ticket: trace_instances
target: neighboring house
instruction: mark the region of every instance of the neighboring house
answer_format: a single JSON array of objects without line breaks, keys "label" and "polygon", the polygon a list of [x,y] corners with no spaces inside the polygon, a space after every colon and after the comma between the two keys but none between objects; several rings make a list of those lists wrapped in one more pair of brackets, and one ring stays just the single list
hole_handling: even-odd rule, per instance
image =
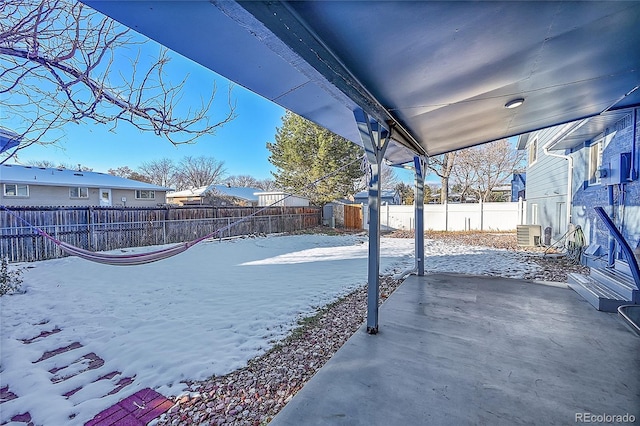
[{"label": "neighboring house", "polygon": [[[382,205],[386,204],[393,205],[397,205],[401,204],[401,196],[399,191],[395,190],[382,190],[381,193],[380,202]],[[354,195],[354,203],[359,204],[368,205],[368,191],[362,191]]]},{"label": "neighboring house", "polygon": [[167,196],[168,203],[183,205],[200,205],[231,206],[254,206],[258,205],[258,196],[255,194],[261,189],[248,187],[232,187],[225,185],[209,185],[197,188],[168,193]]},{"label": "neighboring house", "polygon": [[569,229],[569,223],[580,226],[594,258],[607,254],[609,233],[595,213],[594,207],[605,207],[631,248],[640,253],[640,182],[638,178],[640,166],[640,132],[638,128],[638,112],[634,110],[620,110],[604,113],[599,116],[519,136],[518,148],[527,150],[529,161],[526,180],[527,224],[541,224],[542,229],[551,228],[553,239],[558,241]]},{"label": "neighboring house", "polygon": [[258,206],[268,206],[272,205],[276,206],[297,207],[304,207],[310,205],[310,201],[308,198],[292,194],[282,191],[270,191],[268,192],[256,192],[255,194],[258,198]]},{"label": "neighboring house", "polygon": [[199,205],[203,204],[203,195],[206,190],[209,186],[201,186],[203,187],[189,189],[185,190],[177,191],[167,193],[167,203],[171,204],[182,205],[192,205],[196,204]]},{"label": "neighboring house", "polygon": [[97,172],[79,171],[64,169],[4,164],[0,166],[0,204],[10,206],[115,206],[138,207],[153,207],[166,202],[165,194],[172,189],[164,187]]}]

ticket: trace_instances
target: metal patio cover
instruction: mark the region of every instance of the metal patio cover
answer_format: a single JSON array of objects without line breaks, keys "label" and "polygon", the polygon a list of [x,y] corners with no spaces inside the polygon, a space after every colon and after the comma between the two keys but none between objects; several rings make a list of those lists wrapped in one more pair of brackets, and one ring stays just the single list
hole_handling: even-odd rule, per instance
[{"label": "metal patio cover", "polygon": [[[391,130],[392,142],[384,157],[396,164],[411,161],[415,154],[430,156],[504,138],[640,104],[640,14],[640,1],[543,2],[511,1],[474,2],[456,1],[311,1],[289,2],[180,0],[128,1],[84,0],[89,5],[170,48],[258,94],[359,144],[360,138],[353,113],[358,107]],[[524,98],[524,105],[509,110],[504,105],[514,99]]]}]

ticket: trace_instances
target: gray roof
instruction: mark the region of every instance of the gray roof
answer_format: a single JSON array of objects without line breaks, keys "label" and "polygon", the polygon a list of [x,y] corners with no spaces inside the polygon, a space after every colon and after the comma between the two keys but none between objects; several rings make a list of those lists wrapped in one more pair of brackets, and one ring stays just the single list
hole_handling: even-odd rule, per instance
[{"label": "gray roof", "polygon": [[98,172],[80,171],[65,169],[36,167],[34,166],[24,166],[12,164],[0,165],[0,182],[50,186],[78,186],[96,188],[128,189],[167,191],[172,189],[160,186],[133,180]]}]

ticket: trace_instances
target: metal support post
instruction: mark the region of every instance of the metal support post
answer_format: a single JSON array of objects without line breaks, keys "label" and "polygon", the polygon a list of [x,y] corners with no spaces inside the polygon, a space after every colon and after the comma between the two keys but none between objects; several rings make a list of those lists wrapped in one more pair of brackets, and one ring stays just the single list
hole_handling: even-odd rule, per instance
[{"label": "metal support post", "polygon": [[382,162],[388,143],[388,130],[383,128],[379,123],[370,119],[368,115],[362,110],[358,109],[354,113],[355,118],[371,170],[368,192],[369,226],[368,282],[367,309],[367,332],[375,335],[378,331],[379,276],[380,258],[380,202],[381,188],[380,173]]},{"label": "metal support post", "polygon": [[418,277],[419,276],[424,276],[424,272],[425,268],[424,263],[424,186],[427,163],[427,159],[424,157],[414,156],[415,182],[416,191],[415,202],[415,264]]}]

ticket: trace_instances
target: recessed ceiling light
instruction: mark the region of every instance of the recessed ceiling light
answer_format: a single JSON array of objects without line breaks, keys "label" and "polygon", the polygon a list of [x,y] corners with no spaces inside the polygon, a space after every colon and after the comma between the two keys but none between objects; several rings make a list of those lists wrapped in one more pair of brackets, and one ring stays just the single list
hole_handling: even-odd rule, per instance
[{"label": "recessed ceiling light", "polygon": [[506,103],[504,107],[508,109],[511,109],[516,108],[520,106],[525,102],[524,98],[516,98],[518,99],[514,99]]}]

